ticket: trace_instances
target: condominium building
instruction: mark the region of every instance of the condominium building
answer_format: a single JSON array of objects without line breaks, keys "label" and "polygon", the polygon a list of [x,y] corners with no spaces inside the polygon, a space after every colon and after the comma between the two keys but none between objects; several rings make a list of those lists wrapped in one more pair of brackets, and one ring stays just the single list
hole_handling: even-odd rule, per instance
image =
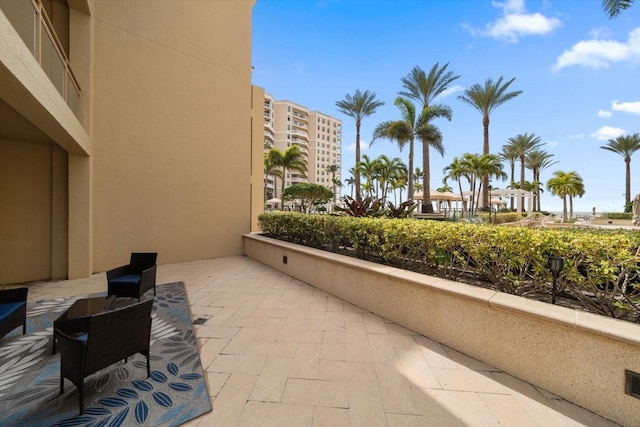
[{"label": "condominium building", "polygon": [[43,279],[84,277],[126,263],[132,251],[158,251],[160,264],[242,254],[242,235],[254,229],[263,205],[263,122],[264,90],[251,85],[251,13],[255,0],[212,1],[192,0],[0,0],[0,207],[0,284]]},{"label": "condominium building", "polygon": [[[265,105],[264,109],[265,123],[264,133],[265,137],[264,149],[275,148],[283,152],[290,147],[298,146],[301,156],[301,160],[305,163],[307,170],[306,174],[295,171],[288,171],[283,186],[287,187],[294,184],[307,182],[322,185],[333,190],[334,186],[333,179],[340,181],[341,148],[342,124],[340,120],[325,114],[315,111],[311,111],[306,107],[290,101],[282,100],[274,100],[272,96],[267,94],[265,98]],[[274,195],[280,195],[282,182],[279,177],[273,182],[273,176],[265,176],[269,190],[275,188]],[[337,165],[337,170],[332,173],[327,170],[332,165]],[[339,197],[340,187],[336,186],[337,197]]]}]

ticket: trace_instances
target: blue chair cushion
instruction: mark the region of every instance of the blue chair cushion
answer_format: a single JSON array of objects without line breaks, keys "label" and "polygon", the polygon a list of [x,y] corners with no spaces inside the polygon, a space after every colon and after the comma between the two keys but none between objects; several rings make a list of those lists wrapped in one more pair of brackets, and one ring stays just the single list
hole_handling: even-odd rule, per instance
[{"label": "blue chair cushion", "polygon": [[139,282],[141,278],[141,276],[137,274],[126,274],[128,275],[121,276],[117,278],[110,280],[110,283],[129,284],[135,284]]},{"label": "blue chair cushion", "polygon": [[11,303],[1,303],[0,306],[0,322],[4,321],[7,318],[22,307],[25,306],[25,302],[13,302]]}]

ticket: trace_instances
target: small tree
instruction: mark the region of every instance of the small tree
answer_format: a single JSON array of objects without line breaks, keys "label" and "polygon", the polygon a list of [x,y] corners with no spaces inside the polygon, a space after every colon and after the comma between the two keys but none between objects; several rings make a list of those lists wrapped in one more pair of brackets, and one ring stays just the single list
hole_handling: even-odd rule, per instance
[{"label": "small tree", "polygon": [[310,183],[298,183],[285,188],[282,194],[282,201],[300,200],[301,210],[303,212],[309,213],[311,207],[324,204],[328,202],[332,199],[333,195],[332,191],[321,185]]}]

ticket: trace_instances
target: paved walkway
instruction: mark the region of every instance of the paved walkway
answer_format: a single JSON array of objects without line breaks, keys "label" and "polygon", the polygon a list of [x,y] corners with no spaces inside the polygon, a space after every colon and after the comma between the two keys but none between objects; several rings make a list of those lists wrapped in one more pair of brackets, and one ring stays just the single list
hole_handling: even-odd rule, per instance
[{"label": "paved walkway", "polygon": [[[187,426],[363,426],[614,426],[611,422],[485,364],[341,300],[327,293],[245,257],[231,257],[159,266],[157,283],[185,281],[193,319],[207,319],[203,324],[195,327],[213,408],[212,412],[190,422]],[[41,283],[30,287],[29,301],[106,291],[106,278],[103,272],[86,279]]]}]

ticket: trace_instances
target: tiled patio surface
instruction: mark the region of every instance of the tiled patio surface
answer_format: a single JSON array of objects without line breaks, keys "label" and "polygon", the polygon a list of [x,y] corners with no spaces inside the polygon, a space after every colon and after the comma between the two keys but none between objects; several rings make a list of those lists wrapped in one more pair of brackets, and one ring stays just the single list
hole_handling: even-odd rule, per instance
[{"label": "tiled patio surface", "polygon": [[[188,426],[487,426],[614,426],[611,422],[483,363],[341,300],[327,293],[245,257],[231,257],[159,266],[157,283],[185,281],[193,319],[208,319],[195,327],[213,408],[212,412],[190,422]],[[86,279],[40,283],[30,287],[29,301],[106,291],[106,278],[102,272]]]}]

